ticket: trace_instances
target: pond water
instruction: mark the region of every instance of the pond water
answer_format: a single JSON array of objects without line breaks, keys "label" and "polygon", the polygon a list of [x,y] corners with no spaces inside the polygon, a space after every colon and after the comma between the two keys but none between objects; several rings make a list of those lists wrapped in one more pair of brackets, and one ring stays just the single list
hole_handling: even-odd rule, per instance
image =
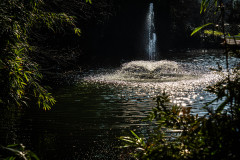
[{"label": "pond water", "polygon": [[[144,134],[150,131],[151,125],[150,123],[142,121],[148,114],[155,105],[153,98],[164,91],[168,93],[173,103],[188,107],[192,107],[192,114],[204,115],[206,113],[202,108],[206,102],[212,100],[215,96],[205,91],[205,87],[218,81],[221,77],[208,68],[217,68],[217,62],[224,67],[225,60],[223,55],[212,52],[204,53],[200,52],[196,53],[193,52],[173,57],[166,57],[165,60],[157,61],[136,61],[125,63],[120,68],[102,68],[95,70],[91,70],[76,77],[73,84],[55,89],[54,94],[57,100],[57,104],[48,112],[32,110],[25,111],[20,113],[16,111],[1,111],[0,124],[0,139],[2,144],[22,143],[31,149],[43,159],[73,160],[110,159],[132,159],[127,155],[127,151],[117,148],[121,143],[116,137],[130,134],[130,130],[134,130],[139,134]],[[229,60],[231,65],[235,65],[238,59],[233,57]]]}]

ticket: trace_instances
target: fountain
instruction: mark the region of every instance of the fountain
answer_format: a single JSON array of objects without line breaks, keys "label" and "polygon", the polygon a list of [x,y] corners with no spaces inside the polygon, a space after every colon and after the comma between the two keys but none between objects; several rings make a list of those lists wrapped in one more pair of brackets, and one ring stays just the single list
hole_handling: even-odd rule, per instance
[{"label": "fountain", "polygon": [[148,83],[154,84],[166,82],[167,83],[173,82],[180,83],[180,81],[183,81],[187,83],[187,82],[191,80],[198,79],[198,82],[200,77],[203,77],[203,75],[209,75],[209,72],[206,71],[206,68],[198,66],[196,68],[194,65],[190,64],[182,63],[174,61],[165,60],[157,61],[146,61],[140,60],[142,61],[133,61],[122,64],[121,68],[116,70],[112,73],[108,72],[105,74],[101,73],[99,76],[99,74],[87,77],[85,77],[85,80],[95,81],[107,83],[128,83],[128,85],[135,84],[137,83],[139,85],[143,83],[145,84]]},{"label": "fountain", "polygon": [[[138,99],[140,94],[141,96],[143,94],[149,97],[154,97],[159,94],[163,91],[167,92],[173,99],[178,98],[185,98],[189,100],[185,103],[190,106],[194,106],[190,103],[195,100],[197,96],[202,97],[208,94],[204,91],[205,87],[206,87],[218,81],[222,77],[209,70],[209,68],[217,68],[211,63],[217,59],[214,54],[211,61],[209,55],[206,56],[201,54],[197,55],[193,58],[187,57],[187,56],[182,59],[182,57],[177,58],[177,55],[173,55],[172,59],[164,60],[158,60],[157,47],[156,43],[157,39],[155,26],[154,23],[154,4],[150,2],[146,20],[147,20],[146,30],[147,32],[146,37],[146,51],[148,56],[147,60],[142,60],[127,62],[122,64],[120,68],[109,69],[109,68],[99,70],[95,72],[90,73],[82,79],[84,82],[91,83],[102,84],[108,86],[112,86],[123,87],[124,96],[135,95],[134,99]],[[183,103],[183,102],[178,101],[177,104]],[[196,107],[197,109],[199,104],[197,104]],[[123,95],[119,96],[123,98]]]},{"label": "fountain", "polygon": [[[149,98],[153,98],[162,93],[163,91],[169,94],[174,104],[178,104],[184,106],[189,106],[193,107],[192,112],[203,115],[207,113],[200,109],[203,104],[198,103],[204,103],[213,99],[214,99],[214,95],[207,93],[204,89],[208,86],[222,79],[222,76],[217,74],[209,69],[209,67],[216,68],[216,66],[212,64],[212,58],[210,61],[209,57],[204,57],[204,55],[200,55],[199,57],[196,56],[195,58],[184,61],[176,59],[174,60],[146,61],[142,60],[138,61],[134,61],[123,63],[121,67],[117,69],[106,69],[96,72],[89,73],[88,76],[84,77],[83,81],[87,83],[94,84],[104,85],[121,91],[121,94],[118,95],[119,97],[129,99],[140,99],[149,100]],[[205,100],[202,102],[203,98]]]},{"label": "fountain", "polygon": [[148,40],[147,51],[149,60],[155,60],[157,59],[156,48],[156,41],[157,39],[155,30],[154,19],[154,12],[153,3],[150,3],[148,16],[147,17],[147,26],[148,36]]}]

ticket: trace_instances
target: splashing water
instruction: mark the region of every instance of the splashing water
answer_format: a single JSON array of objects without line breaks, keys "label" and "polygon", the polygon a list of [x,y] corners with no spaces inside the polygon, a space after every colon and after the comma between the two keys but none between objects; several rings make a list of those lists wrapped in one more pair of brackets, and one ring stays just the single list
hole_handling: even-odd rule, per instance
[{"label": "splashing water", "polygon": [[154,16],[153,3],[150,3],[148,17],[147,16],[147,21],[148,37],[148,47],[147,45],[148,56],[149,60],[156,60],[157,57],[156,52],[156,41],[157,39],[155,31],[154,18]]},{"label": "splashing water", "polygon": [[195,70],[193,65],[184,63],[178,63],[174,61],[162,60],[160,61],[133,61],[126,63],[122,64],[122,67],[114,72],[115,73],[110,73],[98,75],[97,76],[89,77],[91,80],[100,81],[108,83],[146,83],[148,82],[153,83],[157,83],[168,82],[185,81],[186,81],[198,78],[201,76],[205,75],[209,75],[203,67],[202,68],[198,67]]},{"label": "splashing water", "polygon": [[[174,61],[164,60],[159,61],[134,61],[122,64],[121,68],[116,70],[112,72],[108,72],[90,76],[85,77],[84,80],[90,82],[95,82],[103,84],[112,85],[119,87],[120,86],[122,92],[121,97],[126,97],[126,99],[139,99],[139,97],[143,97],[143,99],[152,98],[160,94],[164,91],[168,93],[172,97],[172,102],[184,106],[191,106],[195,107],[195,109],[199,110],[199,101],[204,103],[208,100],[212,99],[213,95],[209,96],[209,93],[203,90],[207,86],[216,82],[222,77],[210,71],[207,67],[190,63],[183,63]],[[206,96],[207,100],[202,102],[202,100]],[[195,101],[198,101],[194,106],[193,102]],[[195,111],[199,114],[201,111]]]}]

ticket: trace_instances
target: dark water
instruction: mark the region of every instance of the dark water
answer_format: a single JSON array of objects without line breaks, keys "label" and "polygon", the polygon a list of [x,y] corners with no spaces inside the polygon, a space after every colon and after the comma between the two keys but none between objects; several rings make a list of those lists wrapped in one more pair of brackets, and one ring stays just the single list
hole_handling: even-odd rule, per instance
[{"label": "dark water", "polygon": [[136,101],[132,100],[131,101],[125,100],[118,96],[119,91],[107,86],[91,84],[92,85],[80,83],[80,84],[59,89],[55,94],[58,101],[57,105],[49,112],[30,111],[19,114],[14,112],[10,117],[1,117],[1,139],[7,143],[22,143],[27,146],[32,148],[43,159],[116,159],[128,159],[122,150],[118,149],[120,143],[117,138],[122,135],[126,135],[130,130],[134,130],[145,125],[139,120],[146,115],[148,105],[144,105]]},{"label": "dark water", "polygon": [[[208,67],[217,68],[216,61],[224,66],[224,56],[212,53],[206,54],[198,54],[181,56],[168,59],[177,63],[187,65],[191,64],[190,71],[201,71],[197,77],[195,75],[189,79],[179,81],[167,82],[157,82],[151,81],[147,82],[141,81],[124,81],[124,79],[106,79],[110,77],[108,73],[110,71],[112,76],[118,74],[119,68],[109,70],[109,68],[98,70],[89,71],[84,78],[80,78],[76,77],[76,82],[72,85],[59,88],[53,92],[58,102],[50,111],[46,112],[42,111],[30,110],[21,112],[1,110],[0,123],[0,140],[1,144],[22,143],[35,152],[42,159],[72,160],[83,159],[131,159],[127,152],[129,151],[116,148],[122,143],[116,138],[122,135],[130,135],[129,131],[133,130],[140,134],[144,134],[150,131],[151,124],[146,122],[141,121],[151,110],[155,105],[153,98],[165,89],[171,96],[172,102],[188,107],[193,107],[192,114],[202,114],[206,113],[201,107],[208,101],[214,98],[214,96],[204,91],[205,86],[214,83],[219,77],[210,71]],[[233,65],[239,60],[235,58],[231,58],[229,63]]]}]

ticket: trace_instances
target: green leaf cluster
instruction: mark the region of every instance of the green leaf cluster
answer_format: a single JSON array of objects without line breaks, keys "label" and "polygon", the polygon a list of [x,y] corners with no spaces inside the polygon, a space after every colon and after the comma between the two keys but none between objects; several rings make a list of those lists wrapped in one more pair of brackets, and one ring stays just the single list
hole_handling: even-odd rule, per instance
[{"label": "green leaf cluster", "polygon": [[88,3],[92,4],[92,0],[86,0],[86,3]]},{"label": "green leaf cluster", "polygon": [[[203,0],[201,1],[200,14],[201,14],[205,13],[209,7],[214,6],[216,7],[215,13],[216,15],[216,12],[222,7],[217,7],[222,5],[222,1],[220,0],[213,0],[215,1],[209,0]],[[210,25],[216,26],[216,24],[212,23],[208,23],[206,24],[205,24],[194,29],[192,33],[191,32],[191,36],[192,36],[203,29],[204,28]]]},{"label": "green leaf cluster", "polygon": [[46,87],[42,86],[40,82],[42,78],[42,76],[38,69],[38,65],[30,58],[34,47],[29,44],[29,36],[34,33],[33,28],[40,28],[46,27],[55,32],[62,30],[66,25],[74,28],[76,34],[80,36],[81,32],[80,29],[75,26],[74,22],[74,18],[63,13],[55,13],[46,11],[43,0],[1,0],[0,5],[0,50],[1,54],[0,57],[0,86],[1,90],[0,97],[0,104],[6,106],[21,106],[28,105],[32,101],[36,101],[39,106],[48,111],[55,102],[56,102],[50,93],[48,92]]},{"label": "green leaf cluster", "polygon": [[209,35],[219,36],[223,36],[224,34],[222,32],[210,30],[204,30],[204,34]]},{"label": "green leaf cluster", "polygon": [[221,4],[221,1],[219,0],[203,0],[201,1],[200,14],[201,14],[205,12],[206,12],[206,11],[210,5],[211,3],[215,3],[213,4],[217,7],[220,2]]}]

